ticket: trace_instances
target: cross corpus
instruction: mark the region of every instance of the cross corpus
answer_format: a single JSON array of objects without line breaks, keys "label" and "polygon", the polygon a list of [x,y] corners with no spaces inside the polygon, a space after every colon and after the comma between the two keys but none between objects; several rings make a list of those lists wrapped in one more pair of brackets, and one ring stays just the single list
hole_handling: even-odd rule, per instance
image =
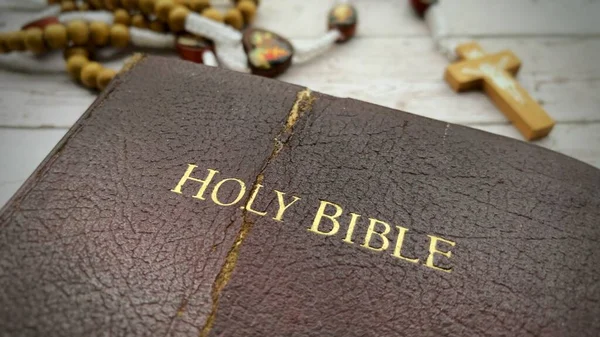
[{"label": "cross corpus", "polygon": [[507,50],[492,54],[486,54],[479,44],[472,42],[459,45],[456,50],[460,61],[448,66],[445,73],[445,79],[455,91],[460,92],[482,87],[487,94],[496,105],[519,130],[527,140],[532,140],[545,137],[555,125],[554,121],[514,78],[520,68],[521,62],[513,52]]}]

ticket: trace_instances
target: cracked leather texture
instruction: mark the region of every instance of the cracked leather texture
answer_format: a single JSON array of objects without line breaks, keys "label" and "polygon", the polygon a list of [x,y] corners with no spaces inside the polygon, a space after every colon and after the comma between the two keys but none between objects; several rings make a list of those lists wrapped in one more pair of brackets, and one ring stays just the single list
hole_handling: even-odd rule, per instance
[{"label": "cracked leather texture", "polygon": [[[220,295],[208,336],[599,336],[600,322],[600,171],[576,160],[533,145],[349,99],[340,99],[312,92],[312,107],[300,116],[276,156],[272,156],[274,139],[279,135],[301,87],[178,61],[152,57],[140,61],[133,69],[117,77],[5,207],[0,216],[0,336],[199,336],[213,310],[213,285],[244,221],[253,223],[240,247],[236,264]],[[204,169],[213,168],[251,184],[261,173],[264,186],[303,198],[287,211],[284,223],[241,211],[238,207],[222,207],[169,192],[189,161]],[[451,260],[452,273],[441,272],[360,247],[369,216],[410,229],[402,252],[411,256],[426,256],[427,233],[456,241]],[[340,234],[328,237],[308,232],[321,199],[343,206],[342,226],[349,221],[348,212],[362,214],[355,231],[355,245],[344,243]],[[260,206],[276,204],[274,194],[263,193],[255,201]]]}]

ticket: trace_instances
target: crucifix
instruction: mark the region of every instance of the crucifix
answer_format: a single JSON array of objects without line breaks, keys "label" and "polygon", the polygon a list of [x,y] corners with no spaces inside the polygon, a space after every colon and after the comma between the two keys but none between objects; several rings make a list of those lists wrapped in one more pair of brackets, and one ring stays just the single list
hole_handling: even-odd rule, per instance
[{"label": "crucifix", "polygon": [[514,78],[521,64],[520,60],[510,51],[503,51],[493,54],[486,54],[479,44],[474,42],[459,45],[456,50],[460,61],[448,66],[445,73],[445,79],[455,91],[460,92],[481,87],[496,105],[528,140],[533,140],[545,137],[550,132],[554,125],[554,121]]}]

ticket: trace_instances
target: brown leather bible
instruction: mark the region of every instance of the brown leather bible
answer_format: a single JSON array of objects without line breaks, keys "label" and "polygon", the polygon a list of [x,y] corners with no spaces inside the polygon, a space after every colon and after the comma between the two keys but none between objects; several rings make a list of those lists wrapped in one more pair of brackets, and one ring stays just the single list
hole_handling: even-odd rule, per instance
[{"label": "brown leather bible", "polygon": [[81,118],[0,213],[0,336],[563,336],[599,336],[600,329],[600,171],[584,163],[534,145],[350,99],[337,98],[273,80],[151,56],[118,76]]}]

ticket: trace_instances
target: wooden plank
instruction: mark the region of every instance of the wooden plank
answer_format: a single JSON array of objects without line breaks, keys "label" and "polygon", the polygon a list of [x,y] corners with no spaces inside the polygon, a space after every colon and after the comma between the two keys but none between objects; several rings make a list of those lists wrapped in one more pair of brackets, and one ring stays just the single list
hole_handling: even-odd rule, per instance
[{"label": "wooden plank", "polygon": [[0,129],[0,166],[0,207],[13,195],[22,184],[31,174],[67,131],[66,129],[36,129],[32,130],[24,129]]},{"label": "wooden plank", "polygon": [[[490,103],[488,98],[479,92],[455,94],[441,78],[448,61],[434,49],[431,40],[427,38],[358,38],[349,43],[332,49],[329,53],[304,65],[295,65],[280,80],[310,87],[315,90],[341,97],[350,97],[455,123],[504,123],[506,118]],[[600,65],[595,60],[596,55],[600,55],[600,38],[580,39],[571,38],[519,39],[490,38],[479,40],[485,49],[491,52],[507,48],[512,50],[524,61],[519,80],[535,99],[539,100],[551,116],[559,122],[588,121],[600,121],[600,98],[597,94],[600,88]],[[26,75],[0,70],[0,126],[37,127],[41,126],[70,127],[93,100],[93,94],[71,82],[66,75]],[[295,40],[300,44],[309,40]]]},{"label": "wooden plank", "polygon": [[[508,35],[512,36],[562,34],[587,35],[600,33],[600,27],[596,22],[600,14],[600,2],[587,0],[510,0],[496,1],[464,0],[462,1],[442,1],[434,10],[440,12],[447,34],[453,36],[489,36]],[[336,0],[262,0],[259,8],[256,25],[279,33],[290,38],[317,37],[325,31],[327,13]],[[407,0],[353,0],[359,12],[359,36],[367,37],[428,36],[428,29],[424,22],[415,16]],[[33,12],[0,11],[0,27],[4,30],[17,28],[37,14]],[[215,5],[223,9],[230,6],[230,0],[214,0]],[[492,12],[495,15],[484,15]]]},{"label": "wooden plank", "polygon": [[25,74],[0,71],[0,125],[5,126],[30,127],[70,127],[96,98],[95,93],[75,84],[66,74],[43,75]]},{"label": "wooden plank", "polygon": [[498,1],[463,0],[459,1],[439,1],[436,5],[431,7],[427,14],[428,20],[433,20],[439,34],[450,36],[536,36],[545,36],[572,35],[583,36],[600,34],[600,26],[597,21],[600,16],[600,2],[587,0],[571,0],[567,1],[553,0],[506,0]]}]

